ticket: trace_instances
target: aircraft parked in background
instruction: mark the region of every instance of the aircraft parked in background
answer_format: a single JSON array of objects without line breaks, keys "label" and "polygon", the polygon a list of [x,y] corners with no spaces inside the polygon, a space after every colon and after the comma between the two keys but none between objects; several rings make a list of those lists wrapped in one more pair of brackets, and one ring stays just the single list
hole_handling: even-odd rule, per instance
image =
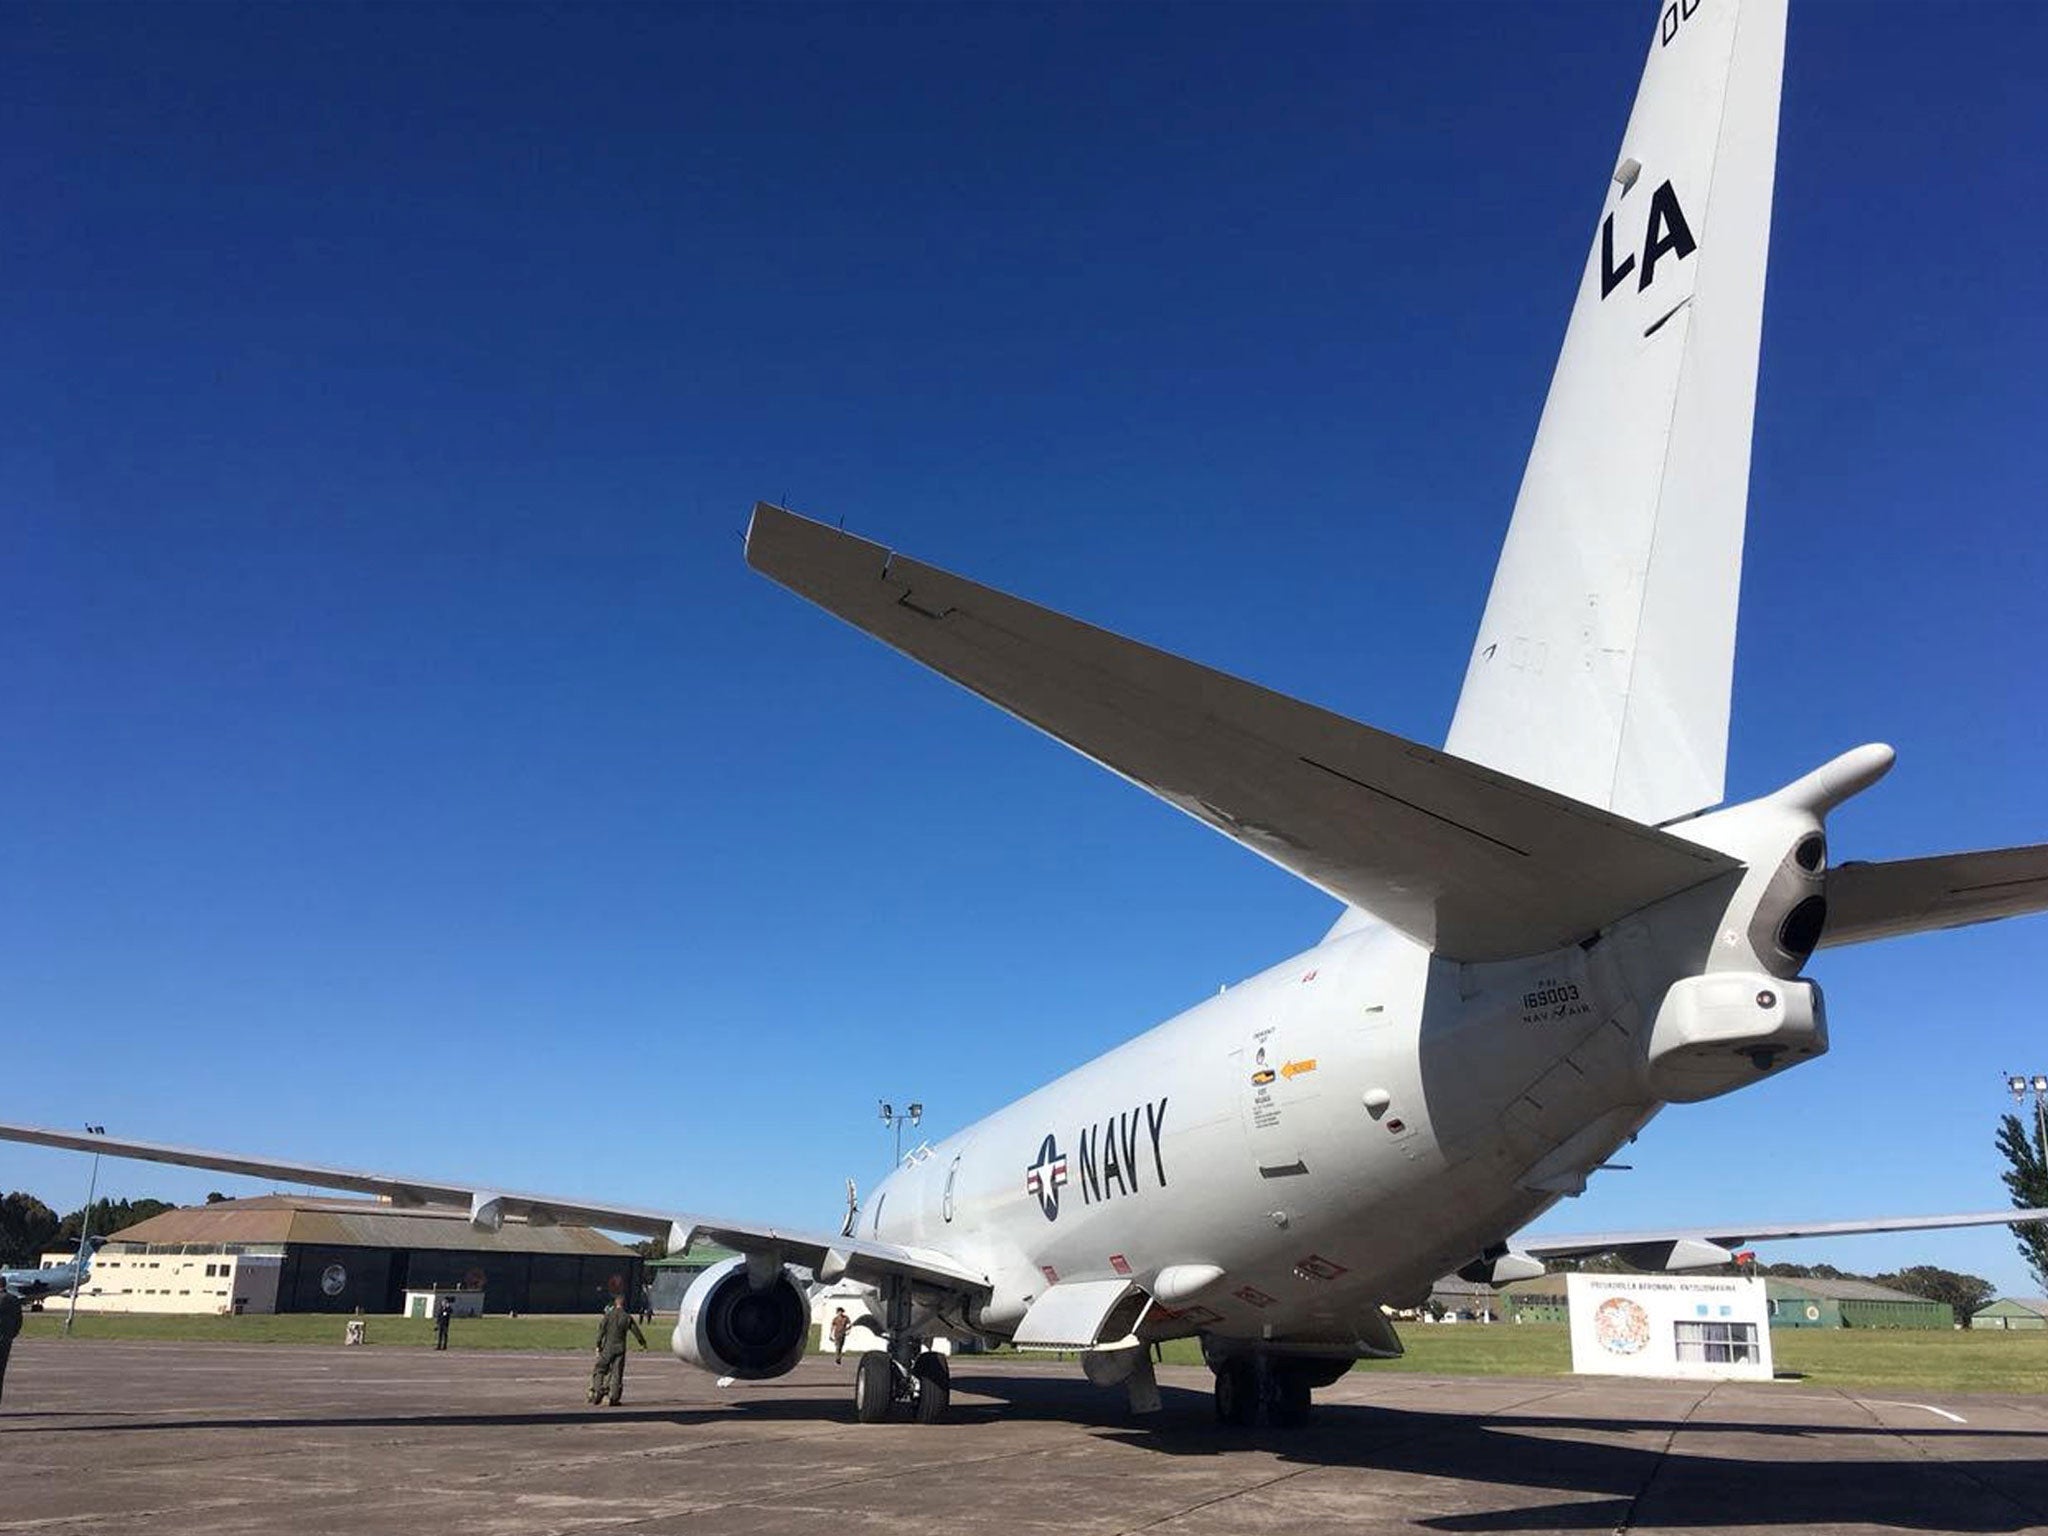
[{"label": "aircraft parked in background", "polygon": [[93,1237],[86,1240],[84,1253],[72,1261],[35,1269],[24,1268],[0,1270],[0,1283],[10,1292],[33,1307],[39,1307],[43,1299],[51,1295],[66,1294],[85,1282],[89,1275],[92,1258],[106,1239],[102,1237]]},{"label": "aircraft parked in background", "polygon": [[1445,748],[1408,741],[1019,600],[767,504],[756,506],[746,548],[753,567],[1337,898],[1344,912],[1315,944],[903,1162],[837,1234],[4,1125],[0,1137],[467,1207],[474,1222],[575,1221],[736,1249],[689,1288],[673,1339],[678,1356],[720,1376],[763,1379],[791,1370],[806,1348],[810,1318],[796,1268],[873,1285],[887,1349],[862,1356],[854,1390],[858,1418],[939,1417],[949,1396],[939,1334],[1082,1352],[1087,1375],[1156,1407],[1149,1344],[1197,1336],[1214,1371],[1219,1418],[1299,1422],[1316,1387],[1401,1346],[1383,1308],[1415,1305],[1447,1270],[1495,1281],[1542,1273],[1546,1259],[1618,1249],[1649,1268],[1724,1262],[1739,1240],[2043,1219],[2042,1211],[1782,1225],[1747,1223],[1521,1241],[1514,1235],[1570,1194],[1667,1104],[1697,1102],[1764,1081],[1828,1049],[1821,989],[1801,973],[1815,950],[2048,908],[2048,846],[1879,863],[1836,861],[1826,818],[1891,768],[1890,747],[1861,745],[1760,798],[1721,809],[1785,27],[1784,0],[1666,0],[1657,6],[1635,107],[1607,183],[1569,325]]}]

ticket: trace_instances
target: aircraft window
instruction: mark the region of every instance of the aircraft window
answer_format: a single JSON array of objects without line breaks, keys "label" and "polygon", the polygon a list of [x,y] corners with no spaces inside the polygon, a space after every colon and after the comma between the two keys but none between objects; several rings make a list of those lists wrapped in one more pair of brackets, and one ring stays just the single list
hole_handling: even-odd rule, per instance
[{"label": "aircraft window", "polygon": [[960,1166],[961,1158],[956,1156],[951,1163],[944,1188],[942,1200],[942,1219],[950,1223],[954,1218],[955,1204],[955,1185]]}]

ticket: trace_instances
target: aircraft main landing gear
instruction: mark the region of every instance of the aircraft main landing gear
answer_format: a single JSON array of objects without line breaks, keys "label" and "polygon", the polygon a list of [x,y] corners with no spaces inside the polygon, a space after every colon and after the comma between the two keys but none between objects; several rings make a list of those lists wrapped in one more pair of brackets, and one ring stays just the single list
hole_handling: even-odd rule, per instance
[{"label": "aircraft main landing gear", "polygon": [[895,1368],[885,1352],[877,1350],[862,1353],[859,1358],[854,1381],[855,1414],[858,1422],[871,1424],[886,1421],[892,1408],[895,1394]]},{"label": "aircraft main landing gear", "polygon": [[1303,1361],[1238,1356],[1215,1361],[1215,1410],[1218,1423],[1231,1428],[1249,1427],[1261,1417],[1272,1427],[1289,1429],[1304,1426],[1311,1416],[1313,1388],[1335,1379],[1328,1365]]},{"label": "aircraft main landing gear", "polygon": [[1258,1374],[1254,1362],[1244,1359],[1233,1359],[1221,1363],[1215,1370],[1215,1412],[1219,1424],[1235,1428],[1249,1427],[1255,1420],[1258,1403]]},{"label": "aircraft main landing gear", "polygon": [[944,1417],[950,1403],[950,1367],[946,1355],[928,1351],[918,1356],[911,1370],[916,1383],[913,1411],[917,1422],[921,1424],[934,1424]]},{"label": "aircraft main landing gear", "polygon": [[855,1417],[859,1423],[885,1423],[899,1401],[908,1403],[916,1423],[931,1424],[942,1421],[950,1405],[950,1369],[946,1355],[927,1350],[916,1356],[908,1372],[903,1371],[886,1350],[872,1350],[861,1354],[854,1378]]},{"label": "aircraft main landing gear", "polygon": [[946,1356],[926,1348],[926,1341],[912,1329],[912,1303],[907,1285],[897,1284],[884,1290],[887,1348],[861,1353],[854,1379],[855,1416],[858,1422],[871,1424],[887,1421],[898,1402],[909,1404],[912,1417],[921,1425],[942,1421],[950,1405],[950,1367]]}]

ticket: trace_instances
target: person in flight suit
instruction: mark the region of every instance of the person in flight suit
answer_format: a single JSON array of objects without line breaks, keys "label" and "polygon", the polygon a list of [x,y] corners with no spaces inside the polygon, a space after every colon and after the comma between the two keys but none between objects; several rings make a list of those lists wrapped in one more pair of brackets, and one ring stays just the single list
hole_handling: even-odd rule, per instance
[{"label": "person in flight suit", "polygon": [[23,1309],[20,1299],[0,1284],[0,1391],[4,1391],[4,1379],[9,1356],[15,1339],[23,1326]]},{"label": "person in flight suit", "polygon": [[843,1306],[836,1309],[828,1328],[829,1339],[834,1351],[835,1363],[843,1362],[843,1355],[846,1339],[851,1327],[851,1321]]},{"label": "person in flight suit", "polygon": [[644,1351],[647,1347],[647,1341],[637,1322],[626,1308],[622,1297],[614,1295],[601,1317],[596,1342],[596,1357],[588,1398],[589,1403],[594,1406],[608,1396],[609,1405],[617,1406],[621,1400],[625,1368],[626,1339],[629,1331]]},{"label": "person in flight suit", "polygon": [[442,1296],[437,1301],[434,1312],[435,1336],[435,1349],[445,1351],[448,1347],[448,1340],[453,1311],[452,1297]]}]

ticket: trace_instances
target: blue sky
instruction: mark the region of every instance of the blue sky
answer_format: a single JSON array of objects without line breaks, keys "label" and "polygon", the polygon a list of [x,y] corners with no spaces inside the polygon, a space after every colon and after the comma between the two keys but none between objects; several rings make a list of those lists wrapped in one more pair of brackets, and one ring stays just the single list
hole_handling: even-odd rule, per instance
[{"label": "blue sky", "polygon": [[[10,855],[0,876],[1,1117],[817,1224],[888,1161],[875,1100],[922,1098],[940,1134],[1315,939],[1329,900],[747,573],[739,539],[752,500],[772,498],[997,585],[1423,741],[1441,740],[1648,38],[1652,6],[803,8],[16,7],[0,75],[6,184],[0,599]],[[1899,769],[1833,820],[1835,856],[1886,857],[2040,839],[2048,401],[2040,175],[2048,14],[2028,5],[1926,6],[1800,6],[1791,23],[1729,780],[1733,798],[1763,792],[1862,740],[1895,742]],[[2048,1070],[2039,988],[2048,921],[1824,954],[1835,1049],[1826,1060],[1715,1104],[1670,1110],[1559,1224],[1575,1228],[1996,1207],[2002,1070]],[[1766,1249],[1872,1270],[1925,1259],[2025,1283],[1997,1231]],[[78,1203],[80,1160],[0,1146],[0,1185]],[[194,1199],[223,1178],[110,1164],[112,1191]]]}]

